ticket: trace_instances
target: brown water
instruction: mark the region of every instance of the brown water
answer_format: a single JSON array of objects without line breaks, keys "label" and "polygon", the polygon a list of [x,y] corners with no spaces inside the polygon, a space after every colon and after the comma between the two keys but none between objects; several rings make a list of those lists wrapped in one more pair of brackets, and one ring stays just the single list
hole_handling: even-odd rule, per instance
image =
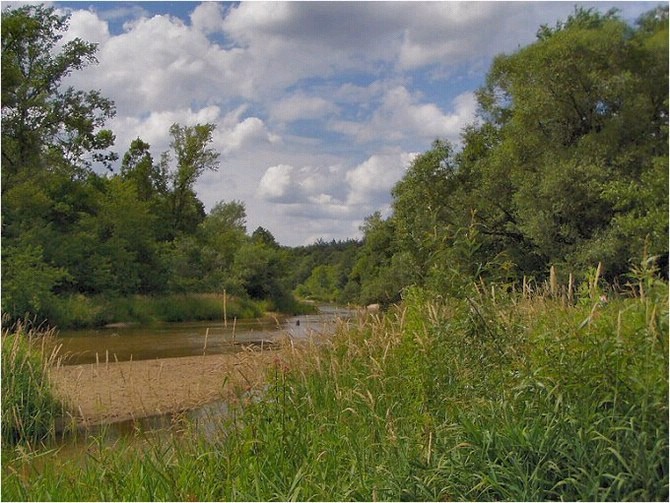
[{"label": "brown water", "polygon": [[228,353],[242,350],[245,345],[269,345],[285,335],[297,340],[304,339],[313,333],[329,335],[334,331],[336,320],[350,319],[356,311],[334,306],[319,306],[319,314],[290,317],[229,321],[183,322],[81,330],[62,330],[57,337],[58,343],[62,345],[60,352],[64,357],[63,364],[68,365],[91,363],[151,359]]},{"label": "brown water", "polygon": [[[96,329],[61,331],[57,337],[58,343],[62,345],[60,352],[65,358],[61,364],[68,365],[92,363],[151,359],[226,353],[242,351],[246,345],[268,345],[287,336],[297,341],[316,335],[328,336],[333,334],[338,322],[347,321],[357,316],[355,310],[335,306],[321,305],[318,314],[272,319],[240,320],[233,322],[185,322]],[[60,438],[58,442],[60,447],[68,445],[77,453],[81,445],[80,440],[103,433],[108,441],[123,437],[131,436],[138,431],[164,431],[168,434],[176,418],[192,422],[196,429],[208,435],[218,427],[218,418],[226,414],[227,404],[219,400],[182,414],[168,414],[115,423],[78,431]]]}]

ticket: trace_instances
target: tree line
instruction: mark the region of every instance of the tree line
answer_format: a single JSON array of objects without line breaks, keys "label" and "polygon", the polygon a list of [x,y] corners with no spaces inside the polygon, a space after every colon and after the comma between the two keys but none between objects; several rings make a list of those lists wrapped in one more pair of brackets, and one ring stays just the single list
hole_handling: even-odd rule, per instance
[{"label": "tree line", "polygon": [[[65,76],[95,62],[96,45],[77,39],[60,44],[68,19],[49,7],[31,5],[2,12],[2,312],[15,319],[28,313],[48,320],[60,300],[70,295],[117,296],[223,291],[254,299],[271,299],[275,308],[287,310],[297,296],[323,301],[365,303],[398,301],[407,285],[425,286],[440,294],[457,295],[464,284],[480,277],[512,283],[524,277],[545,278],[551,266],[578,273],[602,261],[608,280],[624,280],[633,260],[656,256],[662,273],[667,276],[668,230],[668,7],[651,10],[630,27],[615,13],[578,9],[563,22],[539,28],[536,42],[495,59],[478,94],[479,120],[463,130],[460,149],[441,139],[416,158],[393,190],[392,215],[384,219],[379,212],[365,219],[362,239],[292,248],[280,246],[266,228],[247,233],[245,205],[240,201],[220,201],[207,214],[193,187],[202,173],[219,168],[219,154],[211,146],[215,124],[174,125],[169,129],[170,149],[154,160],[148,143],[137,137],[120,160],[110,150],[116,138],[104,123],[115,115],[114,104],[96,91],[81,91],[61,85]],[[104,165],[110,170],[102,174],[92,166]]]}]

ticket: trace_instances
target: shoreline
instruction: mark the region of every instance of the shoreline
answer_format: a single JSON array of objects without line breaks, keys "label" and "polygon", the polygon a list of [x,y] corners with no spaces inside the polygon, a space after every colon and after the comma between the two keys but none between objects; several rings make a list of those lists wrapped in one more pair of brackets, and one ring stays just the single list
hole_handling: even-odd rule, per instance
[{"label": "shoreline", "polygon": [[62,400],[68,411],[64,419],[85,427],[108,424],[160,415],[183,412],[217,400],[234,400],[241,394],[263,386],[267,369],[280,360],[279,352],[275,350],[254,350],[248,349],[237,353],[131,361],[70,365],[61,365],[50,369],[49,376],[56,396]]}]

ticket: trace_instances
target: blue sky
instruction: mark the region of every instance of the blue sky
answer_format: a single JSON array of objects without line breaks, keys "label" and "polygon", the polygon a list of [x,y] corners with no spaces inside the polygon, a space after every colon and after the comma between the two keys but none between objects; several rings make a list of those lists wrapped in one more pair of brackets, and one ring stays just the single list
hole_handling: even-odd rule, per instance
[{"label": "blue sky", "polygon": [[79,37],[99,44],[99,64],[72,75],[67,83],[81,89],[98,89],[117,104],[117,115],[108,125],[116,135],[116,151],[122,156],[132,140],[138,136],[151,144],[155,159],[168,148],[170,124],[217,123],[213,146],[222,154],[220,171],[204,174],[195,188],[209,211],[218,201],[241,200],[247,208],[247,224],[250,232],[260,225],[270,230],[282,245],[299,245],[324,240],[360,237],[359,225],[374,211],[389,212],[390,192],[416,154],[427,150],[434,139],[443,137],[457,144],[462,128],[477,119],[474,91],[481,86],[494,55],[531,43],[540,24],[553,25],[580,5],[603,11],[615,6],[629,22],[659,3],[653,2],[273,2],[220,3],[214,2],[54,2],[53,6],[71,13],[69,38]]}]

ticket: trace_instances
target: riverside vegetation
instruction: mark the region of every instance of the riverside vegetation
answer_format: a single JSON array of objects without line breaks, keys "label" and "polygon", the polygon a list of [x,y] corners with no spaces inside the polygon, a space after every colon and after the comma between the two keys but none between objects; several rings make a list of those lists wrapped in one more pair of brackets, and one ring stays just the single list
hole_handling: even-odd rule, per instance
[{"label": "riverside vegetation", "polygon": [[437,298],[418,287],[407,290],[401,306],[354,326],[343,326],[326,346],[295,346],[279,352],[262,401],[250,401],[243,396],[213,436],[190,431],[166,441],[148,438],[141,444],[118,441],[112,446],[94,438],[76,459],[61,459],[57,451],[34,453],[27,449],[3,450],[2,498],[9,500],[478,500],[666,500],[668,496],[668,287],[640,267],[627,295],[605,291],[594,270],[572,304],[551,285],[514,291],[507,285],[471,284],[463,298]]},{"label": "riverside vegetation", "polygon": [[[114,113],[113,103],[96,93],[61,88],[63,77],[95,61],[95,45],[77,39],[60,45],[68,20],[49,7],[30,5],[2,12],[2,314],[2,499],[269,500],[273,499],[668,500],[668,7],[660,6],[628,25],[615,13],[578,9],[564,21],[538,29],[536,42],[494,60],[483,87],[477,91],[478,121],[464,128],[460,150],[442,139],[414,159],[392,192],[391,215],[372,214],[362,225],[363,240],[286,248],[261,226],[248,235],[244,203],[220,201],[207,214],[192,188],[202,172],[218,169],[218,154],[210,146],[215,124],[170,127],[171,148],[155,163],[144,140],[133,141],[115,173],[114,134],[103,126]],[[47,376],[54,357],[32,327],[42,323],[63,327],[158,319],[221,318],[223,290],[238,316],[257,316],[262,310],[298,310],[295,297],[383,306],[384,316],[370,315],[358,325],[342,326],[332,340],[322,345],[288,346],[278,351],[261,400],[241,393],[215,434],[206,436],[190,429],[171,436],[109,443],[95,437],[75,459],[48,445],[64,406],[53,397]],[[111,168],[104,175],[95,164]]]}]

